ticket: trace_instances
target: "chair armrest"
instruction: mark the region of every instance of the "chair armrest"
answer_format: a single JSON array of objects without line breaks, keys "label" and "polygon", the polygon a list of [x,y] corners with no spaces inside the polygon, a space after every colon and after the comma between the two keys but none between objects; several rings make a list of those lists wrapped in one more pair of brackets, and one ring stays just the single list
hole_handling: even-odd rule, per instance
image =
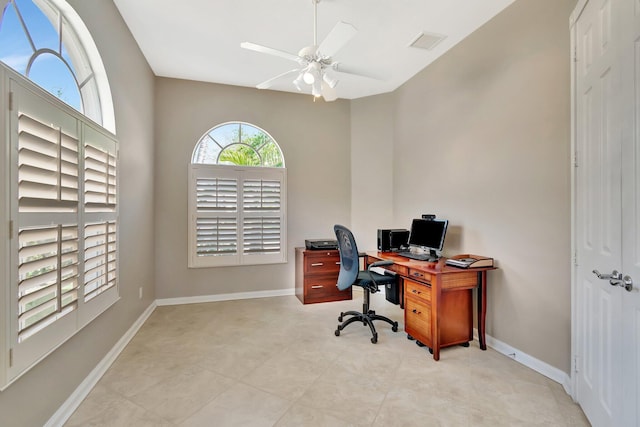
[{"label": "chair armrest", "polygon": [[369,275],[375,286],[375,288],[370,290],[372,293],[376,292],[379,290],[378,286],[379,286],[373,274],[371,274],[371,269],[375,267],[380,267],[384,266],[393,265],[393,261],[386,260],[382,260],[382,261],[375,262],[371,264],[367,267],[367,271],[369,272]]},{"label": "chair armrest", "polygon": [[383,261],[378,261],[373,263],[368,266],[368,270],[370,270],[372,266],[373,267],[383,266],[392,265],[394,264],[394,262],[389,260],[381,260]]}]

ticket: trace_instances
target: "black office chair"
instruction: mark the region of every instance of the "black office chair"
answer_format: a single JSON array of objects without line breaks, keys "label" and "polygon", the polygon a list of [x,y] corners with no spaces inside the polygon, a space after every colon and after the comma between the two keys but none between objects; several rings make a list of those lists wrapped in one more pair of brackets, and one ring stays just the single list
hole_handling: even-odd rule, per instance
[{"label": "black office chair", "polygon": [[[335,331],[336,336],[340,336],[340,331],[353,322],[360,322],[369,326],[372,334],[371,342],[375,344],[377,340],[377,333],[373,321],[380,320],[391,324],[393,333],[398,331],[398,323],[384,316],[378,315],[369,308],[371,293],[379,292],[378,285],[385,286],[389,284],[395,284],[397,279],[394,275],[382,275],[372,271],[372,267],[394,264],[392,261],[381,261],[371,264],[366,271],[359,271],[359,255],[354,237],[350,230],[341,225],[335,225],[334,229],[337,239],[340,256],[340,269],[337,286],[341,290],[347,289],[351,286],[358,286],[363,288],[364,293],[363,312],[351,311],[341,312],[338,321],[342,322]],[[353,316],[347,319],[343,322],[344,316]]]}]

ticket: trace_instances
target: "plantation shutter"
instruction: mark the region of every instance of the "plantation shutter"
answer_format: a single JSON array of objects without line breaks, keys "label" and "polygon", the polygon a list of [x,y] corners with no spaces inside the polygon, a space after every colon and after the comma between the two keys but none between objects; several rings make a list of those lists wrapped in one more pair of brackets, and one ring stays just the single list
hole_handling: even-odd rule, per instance
[{"label": "plantation shutter", "polygon": [[84,128],[83,159],[83,200],[84,222],[82,232],[84,271],[83,284],[83,300],[85,307],[83,314],[83,321],[88,321],[101,312],[110,304],[117,299],[117,200],[117,145],[115,141],[93,128]]},{"label": "plantation shutter", "polygon": [[104,291],[115,286],[116,282],[116,226],[115,222],[105,222],[101,223],[85,224],[84,231],[84,295],[85,301],[89,301]]},{"label": "plantation shutter", "polygon": [[284,249],[284,214],[283,210],[285,169],[280,168],[240,167],[194,164],[191,168],[190,203],[191,218],[190,237],[190,267],[199,267],[284,262],[286,255]]},{"label": "plantation shutter", "polygon": [[78,232],[79,142],[75,120],[68,116],[62,116],[57,125],[36,117],[43,116],[42,112],[26,109],[17,112],[17,187],[18,213],[17,250],[18,254],[17,289],[17,341],[22,342],[77,308],[79,267],[78,262]]},{"label": "plantation shutter", "polygon": [[77,225],[71,225],[67,226],[57,225],[56,226],[28,229],[24,229],[19,232],[18,243],[19,247],[18,254],[19,261],[18,270],[18,341],[21,342],[66,314],[77,308],[78,290],[78,250]]},{"label": "plantation shutter", "polygon": [[18,186],[19,212],[54,212],[77,211],[78,205],[78,139],[74,136],[69,135],[60,129],[43,123],[22,112],[18,119]]},{"label": "plantation shutter", "polygon": [[256,254],[279,253],[281,249],[281,201],[282,197],[281,190],[282,184],[280,180],[256,179],[248,179],[243,181],[243,208],[244,212],[243,225],[243,254]]},{"label": "plantation shutter", "polygon": [[11,356],[6,372],[6,380],[15,379],[79,330],[118,299],[117,280],[117,143],[113,136],[79,114],[69,111],[48,94],[26,82],[8,78],[13,104],[7,115],[11,154],[8,158],[10,184],[8,204],[10,215],[10,289],[8,293],[10,327],[8,339]]},{"label": "plantation shutter", "polygon": [[85,165],[84,190],[85,212],[114,212],[116,205],[116,160],[115,145],[114,143],[111,152],[94,146],[89,143],[85,143]]},{"label": "plantation shutter", "polygon": [[239,194],[237,174],[232,170],[219,170],[217,174],[211,168],[201,165],[192,167],[192,183],[190,190],[191,227],[190,240],[190,266],[232,265],[239,263],[239,229],[238,214]]},{"label": "plantation shutter", "polygon": [[238,225],[237,218],[228,216],[237,212],[238,197],[237,180],[225,178],[198,178],[196,183],[197,197],[196,201],[198,213],[197,226],[197,252],[199,256],[230,254],[237,254]]}]

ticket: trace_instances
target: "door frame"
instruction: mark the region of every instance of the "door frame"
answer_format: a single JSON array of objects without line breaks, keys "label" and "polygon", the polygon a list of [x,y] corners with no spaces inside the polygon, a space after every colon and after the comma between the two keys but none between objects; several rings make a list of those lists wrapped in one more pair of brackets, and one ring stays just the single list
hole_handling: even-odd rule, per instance
[{"label": "door frame", "polygon": [[589,0],[579,0],[570,16],[570,71],[571,75],[570,96],[571,120],[570,132],[571,146],[570,166],[571,184],[571,295],[571,351],[570,376],[570,394],[573,400],[577,402],[577,375],[579,339],[578,328],[578,295],[577,272],[577,177],[576,171],[577,167],[577,93],[576,89],[577,73],[576,63],[577,53],[577,30],[576,25],[578,20]]}]

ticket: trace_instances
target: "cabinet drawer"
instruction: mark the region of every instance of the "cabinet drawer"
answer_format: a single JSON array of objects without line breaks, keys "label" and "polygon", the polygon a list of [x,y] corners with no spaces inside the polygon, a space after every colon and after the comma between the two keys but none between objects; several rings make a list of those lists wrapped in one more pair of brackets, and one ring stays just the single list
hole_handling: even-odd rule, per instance
[{"label": "cabinet drawer", "polygon": [[335,273],[340,271],[340,259],[338,253],[320,252],[322,253],[305,256],[304,263],[304,271],[305,275],[327,273]]},{"label": "cabinet drawer", "polygon": [[414,269],[409,267],[408,276],[417,280],[429,283],[431,283],[432,277],[432,275],[423,271]]},{"label": "cabinet drawer", "polygon": [[426,345],[431,345],[431,306],[427,303],[422,303],[412,298],[408,297],[405,301],[405,328],[408,333]]},{"label": "cabinet drawer", "polygon": [[304,283],[305,303],[309,303],[340,300],[353,298],[352,297],[351,287],[341,292],[336,285],[336,279],[322,279],[306,278]]},{"label": "cabinet drawer", "polygon": [[416,282],[410,279],[404,279],[405,289],[405,296],[412,296],[424,301],[429,302],[431,301],[431,288],[427,285]]}]

